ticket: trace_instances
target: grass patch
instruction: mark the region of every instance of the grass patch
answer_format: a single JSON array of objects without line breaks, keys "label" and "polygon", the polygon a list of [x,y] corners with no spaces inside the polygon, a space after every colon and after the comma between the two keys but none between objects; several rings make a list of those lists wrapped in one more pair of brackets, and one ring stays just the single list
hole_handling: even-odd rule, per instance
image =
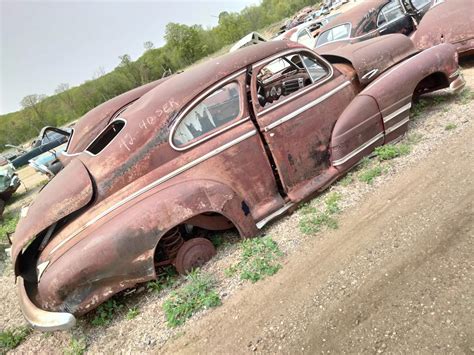
[{"label": "grass patch", "polygon": [[448,131],[453,130],[457,128],[457,125],[453,123],[449,123],[445,126],[445,130]]},{"label": "grass patch", "polygon": [[64,350],[64,354],[67,355],[81,355],[85,353],[87,347],[87,343],[85,338],[83,337],[81,338],[72,338],[71,340],[68,348]]},{"label": "grass patch", "polygon": [[14,232],[17,224],[19,220],[19,215],[17,214],[8,213],[3,216],[3,221],[1,222],[0,229],[0,243],[8,243],[7,236],[7,234],[10,234]]},{"label": "grass patch", "polygon": [[2,331],[0,334],[0,353],[5,353],[10,350],[14,349],[24,341],[31,332],[31,328],[26,327],[22,326],[18,327],[8,330]]},{"label": "grass patch", "polygon": [[149,292],[154,292],[158,293],[165,289],[173,287],[176,283],[178,274],[173,266],[169,266],[162,268],[162,272],[157,276],[157,280],[155,280],[148,282],[146,287]]},{"label": "grass patch", "polygon": [[416,120],[423,112],[429,105],[429,102],[425,99],[420,99],[412,106],[411,111],[411,118],[414,120]]},{"label": "grass patch", "polygon": [[95,326],[103,326],[108,325],[116,314],[118,312],[123,308],[123,304],[121,304],[114,299],[110,299],[102,304],[96,309],[95,313],[95,317],[92,319],[91,324]]},{"label": "grass patch", "polygon": [[384,146],[376,147],[375,150],[375,155],[377,156],[380,161],[393,159],[397,157],[409,154],[411,150],[410,146],[406,144],[402,144],[394,145],[389,144]]},{"label": "grass patch", "polygon": [[138,316],[140,312],[139,311],[138,306],[135,306],[131,308],[130,307],[126,315],[127,320],[131,320]]},{"label": "grass patch", "polygon": [[359,175],[359,180],[368,184],[372,184],[374,179],[379,176],[382,175],[383,170],[381,166],[376,166],[372,168],[364,171]]},{"label": "grass patch", "polygon": [[343,198],[341,194],[335,192],[330,194],[329,194],[325,201],[325,210],[321,211],[309,205],[306,205],[301,208],[301,212],[303,215],[299,223],[299,228],[302,233],[308,235],[314,234],[320,231],[324,226],[333,229],[338,229],[338,223],[333,215],[340,212],[339,201]]},{"label": "grass patch", "polygon": [[406,136],[405,141],[408,145],[413,145],[417,144],[422,141],[423,135],[419,133],[410,133]]},{"label": "grass patch", "polygon": [[225,270],[225,274],[229,277],[239,272],[240,280],[248,280],[252,282],[256,282],[268,276],[274,275],[281,267],[281,264],[277,261],[283,254],[274,240],[270,236],[248,239],[244,240],[240,243],[240,247],[242,250],[242,255],[240,261],[236,264]]},{"label": "grass patch", "polygon": [[468,104],[470,101],[474,100],[474,91],[469,88],[466,88],[459,94],[456,101],[464,105]]},{"label": "grass patch", "polygon": [[195,270],[187,275],[187,283],[176,291],[172,292],[166,301],[164,302],[163,307],[168,326],[175,327],[182,324],[195,313],[201,310],[217,306],[221,304],[221,301],[219,296],[214,289],[215,283],[214,279],[209,275],[208,275]]},{"label": "grass patch", "polygon": [[350,185],[354,180],[352,174],[347,174],[345,177],[340,180],[340,184],[344,187],[346,187]]}]

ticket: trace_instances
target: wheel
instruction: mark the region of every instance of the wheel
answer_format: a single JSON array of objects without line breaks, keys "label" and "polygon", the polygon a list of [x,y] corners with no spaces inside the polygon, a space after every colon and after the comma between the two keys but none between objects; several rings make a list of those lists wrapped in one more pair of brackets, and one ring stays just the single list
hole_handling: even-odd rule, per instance
[{"label": "wheel", "polygon": [[193,269],[201,266],[211,259],[216,253],[215,247],[213,245],[208,239],[199,237],[198,238],[194,238],[185,242],[184,243],[179,250],[175,259],[174,264],[177,271],[181,274],[185,274],[189,272]]}]

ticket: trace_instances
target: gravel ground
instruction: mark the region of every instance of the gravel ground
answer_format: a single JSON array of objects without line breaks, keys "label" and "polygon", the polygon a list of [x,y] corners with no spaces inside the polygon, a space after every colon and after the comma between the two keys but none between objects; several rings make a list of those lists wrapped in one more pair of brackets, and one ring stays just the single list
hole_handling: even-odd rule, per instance
[{"label": "gravel ground", "polygon": [[[223,301],[223,306],[216,310],[209,310],[198,313],[180,327],[171,329],[166,326],[162,305],[171,290],[166,290],[159,293],[150,292],[143,287],[139,287],[132,294],[119,296],[125,307],[117,313],[112,322],[108,326],[94,327],[89,323],[93,315],[80,319],[77,327],[73,330],[46,334],[34,331],[14,352],[20,353],[35,352],[60,353],[70,348],[71,339],[85,339],[88,352],[115,352],[119,349],[124,352],[157,352],[167,343],[173,343],[207,320],[214,312],[218,313],[243,294],[259,290],[260,284],[267,285],[273,278],[254,284],[240,281],[237,276],[231,277],[224,275],[223,270],[238,261],[240,254],[236,233],[229,233],[224,236],[230,242],[218,249],[218,255],[203,270],[212,274],[217,278],[218,291]],[[427,96],[428,107],[411,122],[409,134],[402,143],[409,143],[412,148],[410,154],[384,163],[384,173],[370,185],[358,180],[356,170],[349,174],[353,180],[348,184],[340,182],[332,186],[326,193],[311,201],[312,206],[322,208],[327,193],[338,192],[342,197],[340,204],[343,209],[340,219],[357,208],[362,202],[375,195],[402,172],[412,169],[425,160],[435,151],[449,146],[450,141],[472,126],[474,101],[462,96],[453,96],[445,91]],[[300,210],[265,227],[263,234],[270,235],[278,244],[284,255],[282,259],[284,271],[289,263],[294,262],[294,254],[304,252],[310,244],[326,241],[332,232],[324,230],[314,236],[306,236],[300,232],[298,225],[302,215]],[[11,266],[8,262],[0,278],[0,288],[3,299],[0,305],[0,329],[4,330],[25,324],[18,307],[14,286]],[[336,283],[328,285],[329,290],[340,296],[344,294],[343,284],[351,285],[351,271],[350,264]],[[380,253],[384,253],[383,248],[373,244],[371,256],[363,255],[359,257],[371,258],[373,268],[384,267],[377,261]],[[474,86],[474,69],[471,64],[463,72],[471,91]],[[136,318],[129,320],[125,316],[127,308],[138,307],[140,313]],[[324,302],[320,297],[331,297],[331,293],[314,294],[315,302]],[[277,336],[280,328],[277,326],[266,331]],[[258,339],[254,339],[248,349],[258,348]],[[456,125],[454,129],[446,130],[448,124]],[[174,289],[184,281],[180,279]],[[383,336],[375,332],[374,336]],[[296,323],[289,327],[297,327]],[[213,331],[210,325],[209,332]]]}]

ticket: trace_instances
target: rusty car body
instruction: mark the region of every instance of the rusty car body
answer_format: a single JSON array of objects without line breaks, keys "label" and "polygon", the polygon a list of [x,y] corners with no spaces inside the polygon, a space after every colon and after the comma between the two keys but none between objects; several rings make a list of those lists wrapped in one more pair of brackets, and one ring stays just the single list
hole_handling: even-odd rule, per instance
[{"label": "rusty car body", "polygon": [[419,21],[428,10],[432,0],[365,0],[331,21],[322,28],[316,42],[316,47],[328,47],[332,49],[367,40],[378,36],[396,33],[408,35],[415,30],[417,21]]},{"label": "rusty car body", "polygon": [[[463,86],[453,46],[445,43],[417,54],[410,39],[401,35],[391,35],[383,42],[374,42],[372,50],[385,65],[378,65],[380,72],[365,77],[370,68],[361,65],[356,53],[341,61],[342,54],[324,57],[301,45],[290,41],[273,41],[250,46],[201,64],[159,83],[123,96],[79,121],[67,149],[68,159],[63,170],[48,183],[28,209],[24,210],[12,240],[12,260],[18,284],[20,304],[25,317],[34,327],[44,330],[65,329],[74,325],[75,318],[93,309],[116,293],[155,278],[157,265],[172,264],[184,272],[207,261],[215,253],[212,244],[202,236],[202,231],[235,228],[243,238],[256,236],[269,221],[295,209],[297,204],[310,198],[339,178],[378,146],[395,141],[406,132],[413,95],[448,87],[458,92]],[[407,48],[405,56],[392,51],[403,43]]]},{"label": "rusty car body", "polygon": [[436,0],[430,9],[418,24],[416,31],[412,34],[412,39],[418,49],[426,49],[441,43],[450,43],[454,45],[460,57],[465,57],[474,55],[474,2],[471,0]]}]

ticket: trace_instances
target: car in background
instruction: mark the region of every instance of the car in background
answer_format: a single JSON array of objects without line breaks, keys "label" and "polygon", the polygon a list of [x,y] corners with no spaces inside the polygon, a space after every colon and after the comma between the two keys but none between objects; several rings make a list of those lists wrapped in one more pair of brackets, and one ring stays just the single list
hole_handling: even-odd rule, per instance
[{"label": "car in background", "polygon": [[65,143],[58,147],[52,149],[30,160],[29,164],[32,168],[38,172],[46,175],[50,178],[54,177],[62,168],[62,164],[59,159],[59,156],[65,151],[67,144]]},{"label": "car in background", "polygon": [[6,202],[10,199],[12,195],[19,187],[21,182],[19,178],[15,172],[15,169],[11,163],[4,157],[0,155],[0,219],[2,215],[5,207]]},{"label": "car in background", "polygon": [[355,43],[379,36],[394,33],[399,33],[408,35],[415,30],[415,22],[421,19],[428,9],[431,2],[430,0],[366,0],[353,7],[331,21],[322,28],[316,42],[316,47],[329,46],[332,48],[340,47],[348,44]]},{"label": "car in background", "polygon": [[18,168],[28,164],[29,160],[41,154],[59,146],[67,142],[71,134],[72,130],[71,128],[63,129],[58,128],[49,126],[45,126],[40,132],[37,138],[33,142],[29,150],[23,150],[24,152],[11,161],[11,162],[15,168]]},{"label": "car in background", "polygon": [[421,20],[412,36],[412,39],[416,47],[421,50],[427,49],[441,43],[450,43],[455,45],[457,52],[460,57],[474,56],[474,0],[435,0],[430,9]]}]

